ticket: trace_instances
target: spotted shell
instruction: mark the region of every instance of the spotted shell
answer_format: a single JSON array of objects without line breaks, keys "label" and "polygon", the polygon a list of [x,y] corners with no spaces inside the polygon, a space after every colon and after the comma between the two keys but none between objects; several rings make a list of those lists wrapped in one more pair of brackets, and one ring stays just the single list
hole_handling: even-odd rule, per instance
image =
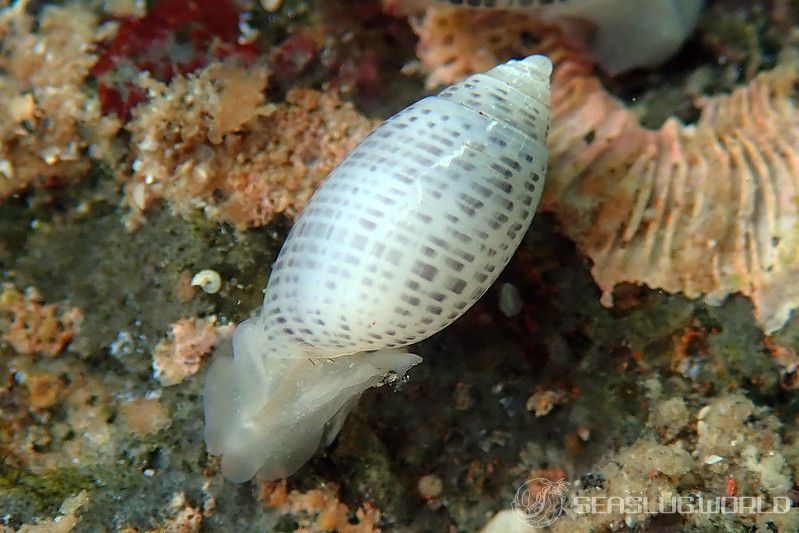
[{"label": "spotted shell", "polygon": [[380,384],[388,374],[403,374],[421,359],[396,349],[429,337],[462,315],[489,287],[512,256],[530,224],[543,188],[547,154],[544,143],[549,123],[549,78],[552,63],[541,55],[497,66],[414,104],[387,120],[344,159],[315,193],[290,232],[273,267],[260,314],[237,326],[233,340],[234,358],[220,358],[210,370],[205,387],[206,439],[210,453],[221,454],[223,473],[237,481],[249,479],[260,467],[265,478],[288,476],[333,436],[364,389]]},{"label": "spotted shell", "polygon": [[267,288],[261,321],[267,337],[283,337],[312,355],[333,356],[410,344],[430,336],[455,320],[484,293],[510,259],[529,225],[543,187],[547,153],[543,143],[548,125],[548,94],[526,80],[546,81],[549,72],[540,58],[507,64],[453,86],[398,113],[367,138],[328,176],[294,225],[273,268]]}]

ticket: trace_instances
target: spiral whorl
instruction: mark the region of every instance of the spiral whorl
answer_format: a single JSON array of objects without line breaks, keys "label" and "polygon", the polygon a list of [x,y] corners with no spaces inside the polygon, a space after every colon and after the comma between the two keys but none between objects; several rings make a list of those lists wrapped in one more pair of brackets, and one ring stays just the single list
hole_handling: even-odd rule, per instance
[{"label": "spiral whorl", "polygon": [[529,136],[538,142],[543,142],[546,136],[549,119],[549,104],[550,90],[548,81],[553,67],[547,58],[540,56],[531,56],[522,60],[513,60],[498,66],[484,73],[474,75],[459,83],[444,89],[437,97],[454,101],[474,111],[487,116],[502,124],[516,128],[519,134]]}]

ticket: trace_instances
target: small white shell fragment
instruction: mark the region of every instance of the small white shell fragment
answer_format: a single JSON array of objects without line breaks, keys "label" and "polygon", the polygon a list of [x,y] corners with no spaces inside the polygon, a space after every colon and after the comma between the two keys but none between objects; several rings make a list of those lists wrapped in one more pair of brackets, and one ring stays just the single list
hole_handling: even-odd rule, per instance
[{"label": "small white shell fragment", "polygon": [[723,461],[723,457],[714,454],[709,456],[704,459],[704,464],[709,465],[713,465]]},{"label": "small white shell fragment", "polygon": [[10,161],[6,159],[0,159],[0,175],[4,176],[5,178],[12,179],[14,178],[14,169]]},{"label": "small white shell fragment", "polygon": [[523,301],[520,293],[516,286],[510,283],[503,283],[500,288],[499,293],[499,300],[498,305],[500,310],[506,317],[511,318],[517,316],[523,310]]},{"label": "small white shell fragment", "polygon": [[486,292],[509,261],[529,227],[543,188],[548,154],[545,144],[548,129],[551,63],[544,55],[504,63],[419,101],[391,117],[348,154],[320,186],[294,224],[270,273],[260,314],[239,324],[233,335],[233,357],[217,357],[207,373],[204,398],[206,446],[210,454],[222,456],[221,471],[230,481],[247,481],[260,469],[260,479],[273,480],[292,475],[311,455],[331,442],[364,390],[403,375],[422,359],[401,348],[429,337],[455,321]]},{"label": "small white shell fragment", "polygon": [[421,496],[426,499],[436,498],[441,495],[443,488],[443,482],[440,477],[434,474],[429,474],[421,477],[417,483],[417,488]]},{"label": "small white shell fragment", "polygon": [[541,533],[543,530],[532,525],[526,521],[521,519],[514,509],[506,509],[499,512],[487,523],[483,527],[479,533]]},{"label": "small white shell fragment", "polygon": [[214,270],[207,269],[199,272],[192,277],[191,282],[191,286],[198,286],[205,292],[209,294],[214,294],[220,290],[222,284],[222,280],[220,274]]}]

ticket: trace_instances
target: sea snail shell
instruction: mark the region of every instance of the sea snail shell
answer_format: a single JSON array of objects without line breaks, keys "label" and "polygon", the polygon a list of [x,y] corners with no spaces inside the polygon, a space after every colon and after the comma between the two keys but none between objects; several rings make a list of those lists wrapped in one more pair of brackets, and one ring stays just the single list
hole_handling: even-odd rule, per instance
[{"label": "sea snail shell", "polygon": [[260,314],[241,323],[233,333],[233,357],[218,357],[207,374],[204,402],[207,446],[211,454],[222,455],[221,470],[232,481],[245,481],[261,469],[261,477],[272,480],[290,475],[337,434],[346,416],[366,388],[382,384],[390,375],[402,375],[422,358],[396,349],[429,337],[461,316],[493,283],[514,252],[530,224],[544,184],[547,153],[544,143],[548,127],[550,60],[540,55],[494,67],[407,107],[375,130],[331,172],[294,224],[273,267]]}]

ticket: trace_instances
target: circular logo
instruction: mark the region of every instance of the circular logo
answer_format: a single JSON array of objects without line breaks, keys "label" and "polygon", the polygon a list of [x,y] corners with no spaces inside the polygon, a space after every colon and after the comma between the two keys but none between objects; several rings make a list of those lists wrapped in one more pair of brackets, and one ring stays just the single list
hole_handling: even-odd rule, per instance
[{"label": "circular logo", "polygon": [[569,483],[562,479],[555,481],[542,478],[535,478],[529,480],[518,489],[512,503],[513,510],[522,520],[535,527],[545,527],[551,525],[562,513],[566,503]]}]

